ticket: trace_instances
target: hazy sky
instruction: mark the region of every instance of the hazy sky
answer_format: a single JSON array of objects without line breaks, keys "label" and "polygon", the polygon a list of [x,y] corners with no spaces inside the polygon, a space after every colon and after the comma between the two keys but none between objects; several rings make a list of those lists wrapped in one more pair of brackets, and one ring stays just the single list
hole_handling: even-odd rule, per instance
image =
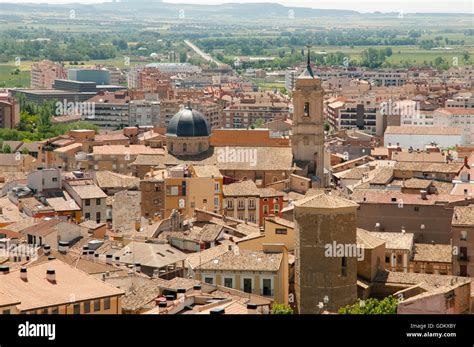
[{"label": "hazy sky", "polygon": [[[176,3],[209,4],[218,4],[226,2],[238,2],[242,3],[257,2],[276,2],[288,6],[302,6],[326,9],[346,9],[355,10],[361,12],[372,12],[376,11],[389,12],[393,11],[400,12],[453,12],[474,13],[474,0],[319,0],[321,1],[313,0],[165,0],[165,2]],[[53,3],[57,4],[62,3],[95,3],[106,2],[103,0],[0,0],[0,3]]]}]

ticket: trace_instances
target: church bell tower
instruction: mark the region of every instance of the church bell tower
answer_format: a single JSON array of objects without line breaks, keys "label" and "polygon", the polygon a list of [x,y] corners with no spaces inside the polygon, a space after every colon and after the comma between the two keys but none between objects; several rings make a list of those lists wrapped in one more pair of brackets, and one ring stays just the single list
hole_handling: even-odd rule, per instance
[{"label": "church bell tower", "polygon": [[307,176],[313,180],[313,187],[324,187],[324,131],[323,108],[323,101],[324,91],[321,85],[321,81],[314,73],[311,67],[310,56],[310,50],[308,46],[308,52],[307,65],[305,71],[297,78],[293,95],[294,110],[293,117],[292,135],[291,138],[293,159],[296,165],[302,168],[307,168]]}]

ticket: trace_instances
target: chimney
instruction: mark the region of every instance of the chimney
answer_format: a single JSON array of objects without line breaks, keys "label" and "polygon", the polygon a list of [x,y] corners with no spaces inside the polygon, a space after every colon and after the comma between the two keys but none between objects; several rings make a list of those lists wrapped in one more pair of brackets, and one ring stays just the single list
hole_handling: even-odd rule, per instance
[{"label": "chimney", "polygon": [[420,190],[421,197],[423,200],[427,200],[427,191],[425,190]]},{"label": "chimney", "polygon": [[174,294],[168,294],[170,295],[166,295],[165,297],[167,301],[174,301],[176,299],[176,295]]},{"label": "chimney", "polygon": [[216,309],[212,309],[210,312],[211,315],[221,315],[225,314],[225,309],[223,308],[214,308]]},{"label": "chimney", "polygon": [[43,247],[44,255],[49,256],[51,251],[51,249],[50,245],[45,244]]},{"label": "chimney", "polygon": [[182,288],[178,288],[177,291],[177,297],[178,299],[183,298],[185,297],[186,289]]},{"label": "chimney", "polygon": [[99,253],[95,253],[94,256],[94,260],[95,262],[99,262],[99,258],[100,254]]},{"label": "chimney", "polygon": [[135,263],[135,271],[139,273],[140,271],[141,273],[141,264],[139,263]]},{"label": "chimney", "polygon": [[[120,264],[120,256],[116,256],[115,259],[115,264],[118,265]],[[109,261],[106,257],[106,262],[109,263],[107,262],[112,260],[110,259]],[[112,257],[110,254],[110,258]],[[109,256],[108,254],[107,257]]]},{"label": "chimney", "polygon": [[57,259],[52,255],[51,254],[48,258],[48,262],[49,261]]},{"label": "chimney", "polygon": [[27,281],[28,280],[27,277],[27,268],[25,267],[21,267],[20,272],[20,277],[23,281]]},{"label": "chimney", "polygon": [[167,301],[157,301],[157,305],[159,309],[159,313],[164,313],[166,310],[168,305]]},{"label": "chimney", "polygon": [[252,303],[248,303],[247,306],[247,314],[256,314],[257,312],[257,304]]},{"label": "chimney", "polygon": [[56,282],[56,274],[54,269],[48,269],[46,274],[46,278],[49,282],[54,283]]},{"label": "chimney", "polygon": [[89,250],[88,253],[88,260],[94,260],[94,256],[95,252],[94,250]]},{"label": "chimney", "polygon": [[[107,254],[105,257],[105,263],[108,265],[112,265],[112,259],[113,255],[111,254]],[[115,257],[116,259],[114,260],[117,260],[117,258],[121,259],[119,258],[121,257]],[[117,262],[118,264],[118,261]]]},{"label": "chimney", "polygon": [[58,245],[58,251],[62,253],[67,253],[69,250],[69,244],[68,242],[60,241]]},{"label": "chimney", "polygon": [[0,267],[0,274],[8,274],[9,272],[9,266],[3,265],[1,266]]}]

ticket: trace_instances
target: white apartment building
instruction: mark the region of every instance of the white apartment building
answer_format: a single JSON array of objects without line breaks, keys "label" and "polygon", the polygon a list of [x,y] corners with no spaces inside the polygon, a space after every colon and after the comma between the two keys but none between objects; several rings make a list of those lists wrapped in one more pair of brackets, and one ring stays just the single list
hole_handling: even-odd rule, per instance
[{"label": "white apartment building", "polygon": [[473,144],[474,139],[473,135],[474,131],[474,108],[441,108],[434,111],[433,126],[440,128],[454,128],[461,129],[464,141],[464,145],[469,145]]},{"label": "white apartment building", "polygon": [[155,126],[159,125],[160,121],[160,101],[138,100],[133,100],[129,102],[129,120],[128,122],[129,126],[133,126],[137,125],[142,126]]},{"label": "white apartment building", "polygon": [[384,136],[384,146],[386,147],[397,144],[400,148],[410,148],[424,150],[429,145],[436,143],[441,148],[448,148],[464,144],[463,135],[461,129],[445,127],[441,128],[432,126],[405,126],[388,126],[385,131]]},{"label": "white apartment building", "polygon": [[388,87],[393,86],[401,86],[405,84],[407,80],[408,76],[408,72],[399,71],[381,70],[379,71],[367,71],[363,73],[364,77],[374,82],[375,85],[380,86]]}]

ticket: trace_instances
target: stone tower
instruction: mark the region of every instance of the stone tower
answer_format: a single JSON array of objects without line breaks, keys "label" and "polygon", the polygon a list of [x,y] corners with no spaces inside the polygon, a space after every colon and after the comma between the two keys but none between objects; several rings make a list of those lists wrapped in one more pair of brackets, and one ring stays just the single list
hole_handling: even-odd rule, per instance
[{"label": "stone tower", "polygon": [[308,47],[308,55],[307,66],[304,72],[297,78],[293,95],[294,110],[293,117],[292,135],[291,139],[293,159],[300,168],[307,167],[307,174],[313,181],[313,187],[320,187],[324,185],[324,131],[323,108],[323,101],[324,91],[321,85],[321,81],[318,77],[314,75],[310,62],[310,52]]},{"label": "stone tower", "polygon": [[[335,312],[342,307],[355,302],[357,297],[357,253],[347,252],[350,247],[356,247],[356,211],[358,206],[355,202],[327,194],[321,193],[295,202],[294,215],[296,229],[295,266],[295,288],[298,313],[303,314],[309,314],[320,313],[324,311]],[[345,246],[346,250],[343,254],[338,253]]]}]

